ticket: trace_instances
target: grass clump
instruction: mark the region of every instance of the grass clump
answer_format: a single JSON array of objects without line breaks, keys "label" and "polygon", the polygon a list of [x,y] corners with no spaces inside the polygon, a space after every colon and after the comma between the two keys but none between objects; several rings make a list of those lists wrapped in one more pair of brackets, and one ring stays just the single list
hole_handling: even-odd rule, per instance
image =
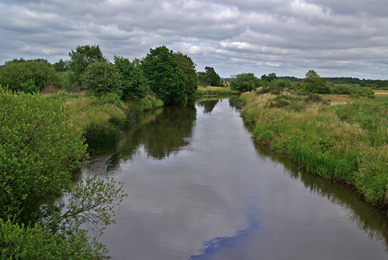
[{"label": "grass clump", "polygon": [[119,142],[122,136],[122,132],[117,126],[110,123],[104,124],[96,123],[92,123],[86,126],[84,135],[86,143],[88,144],[88,150],[93,153],[102,153],[104,154],[116,152],[118,147]]}]

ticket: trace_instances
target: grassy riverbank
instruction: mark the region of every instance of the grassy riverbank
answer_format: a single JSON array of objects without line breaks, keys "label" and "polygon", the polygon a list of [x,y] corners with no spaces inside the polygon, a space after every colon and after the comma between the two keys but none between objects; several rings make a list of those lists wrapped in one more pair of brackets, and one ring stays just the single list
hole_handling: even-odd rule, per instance
[{"label": "grassy riverbank", "polygon": [[62,101],[68,112],[71,125],[82,132],[88,147],[89,152],[94,153],[110,153],[116,151],[121,137],[122,131],[127,129],[135,122],[142,111],[153,109],[164,105],[161,100],[149,95],[144,98],[124,102],[116,94],[108,94],[98,98],[84,94],[79,94],[60,92],[55,93],[46,94],[47,98],[58,99]]},{"label": "grassy riverbank", "polygon": [[239,92],[235,90],[232,90],[228,87],[210,87],[212,86],[203,87],[199,86],[196,92],[196,96],[198,97],[206,95],[230,95],[239,94]]},{"label": "grassy riverbank", "polygon": [[376,95],[375,99],[364,98],[360,99],[352,99],[347,96],[338,96],[330,95],[320,96],[316,95],[300,96],[290,92],[284,92],[278,95],[273,95],[269,93],[259,95],[255,92],[242,94],[241,98],[245,104],[245,108],[242,114],[245,122],[252,127],[256,141],[272,150],[279,152],[290,157],[297,163],[304,167],[309,171],[320,175],[326,178],[351,184],[364,196],[366,200],[376,205],[387,206],[388,202],[387,186],[388,182],[388,98],[383,95]]}]

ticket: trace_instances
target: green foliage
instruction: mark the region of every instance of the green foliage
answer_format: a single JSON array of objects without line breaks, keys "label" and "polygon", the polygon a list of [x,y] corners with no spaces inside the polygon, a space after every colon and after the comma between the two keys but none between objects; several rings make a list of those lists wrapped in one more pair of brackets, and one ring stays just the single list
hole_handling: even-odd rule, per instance
[{"label": "green foliage", "polygon": [[290,80],[282,79],[275,79],[273,80],[269,83],[270,88],[271,87],[274,87],[283,89],[291,87],[291,85],[292,85]]},{"label": "green foliage", "polygon": [[261,79],[264,85],[266,85],[274,80],[278,79],[277,78],[276,74],[275,73],[272,73],[268,74],[268,76],[265,74],[264,73],[261,77]]},{"label": "green foliage", "polygon": [[79,82],[82,74],[86,69],[89,65],[95,62],[107,62],[107,60],[103,55],[98,45],[88,46],[90,45],[86,45],[82,46],[77,46],[76,50],[70,50],[69,55],[71,59],[69,63],[69,66],[72,72],[72,82]]},{"label": "green foliage", "polygon": [[331,91],[329,86],[324,79],[319,76],[314,70],[310,70],[306,73],[306,77],[300,84],[301,88],[306,91],[309,92],[319,94],[329,94]]},{"label": "green foliage", "polygon": [[184,73],[179,67],[174,55],[167,47],[163,46],[151,50],[143,60],[142,63],[143,70],[145,75],[149,81],[150,89],[167,105],[173,104],[180,105],[185,104],[187,100],[186,90],[187,78]]},{"label": "green foliage", "polygon": [[128,98],[132,99],[136,97],[143,98],[148,94],[150,87],[149,89],[148,81],[144,75],[142,68],[141,68],[139,60],[135,59],[132,63],[127,59],[122,57],[114,56],[114,63],[116,67],[121,74],[122,87],[121,85],[122,97],[123,99]]},{"label": "green foliage", "polygon": [[34,85],[39,91],[45,87],[49,85],[53,85],[60,86],[60,81],[58,76],[54,68],[48,64],[41,61],[25,61],[21,62],[10,62],[6,64],[1,68],[0,73],[0,84],[3,86],[8,86],[9,89],[15,91],[21,91],[25,90],[30,93],[36,89],[31,85]]},{"label": "green foliage", "polygon": [[123,183],[116,181],[112,178],[99,175],[92,175],[79,180],[72,190],[65,195],[69,198],[68,204],[58,201],[54,204],[43,208],[45,214],[41,221],[42,225],[48,228],[51,233],[66,240],[69,234],[77,234],[79,230],[83,229],[90,233],[94,234],[94,241],[92,244],[97,248],[101,246],[98,242],[96,245],[96,239],[100,237],[108,225],[116,223],[112,218],[114,215],[114,207],[120,204],[127,195],[123,190]]},{"label": "green foliage", "polygon": [[111,93],[115,93],[121,96],[121,77],[120,73],[113,64],[106,62],[94,62],[88,66],[86,70],[82,75],[81,80],[82,78],[82,84],[86,90],[90,91],[91,93],[97,97],[99,97],[104,94]]},{"label": "green foliage", "polygon": [[244,92],[251,91],[255,90],[260,86],[261,82],[258,78],[255,77],[253,73],[241,73],[243,74],[238,74],[234,80],[233,78],[230,84],[230,88],[233,90],[237,90],[241,92]]},{"label": "green foliage", "polygon": [[29,93],[31,94],[40,92],[39,91],[39,90],[36,86],[34,82],[35,81],[31,79],[23,83],[21,83],[21,91],[25,93]]},{"label": "green foliage", "polygon": [[61,195],[63,189],[69,188],[71,184],[71,171],[80,166],[81,162],[85,157],[86,148],[83,144],[80,133],[71,128],[67,122],[67,115],[61,101],[49,99],[40,95],[33,95],[21,93],[17,95],[1,89],[0,96],[0,218],[6,219],[10,217],[17,221],[24,223],[38,219],[41,205],[51,203]]},{"label": "green foliage", "polygon": [[117,106],[119,108],[123,109],[124,107],[123,101],[121,100],[119,95],[116,93],[104,93],[106,94],[102,94],[95,102],[99,105],[110,104]]},{"label": "green foliage", "polygon": [[190,57],[179,52],[174,54],[179,67],[184,73],[186,75],[187,79],[186,87],[185,89],[185,93],[189,101],[191,101],[195,99],[196,93],[198,86],[198,82],[197,75],[195,67],[196,66],[195,64]]},{"label": "green foliage", "polygon": [[65,72],[69,70],[70,69],[69,65],[69,61],[64,61],[61,59],[53,65],[54,69],[58,72]]},{"label": "green foliage", "polygon": [[19,259],[45,259],[49,260],[64,259],[102,259],[104,251],[103,248],[94,248],[89,242],[85,231],[79,231],[75,234],[67,236],[66,239],[61,238],[49,232],[37,224],[30,227],[24,225],[14,224],[9,221],[4,221],[0,218],[0,259],[4,260]]},{"label": "green foliage", "polygon": [[204,86],[221,86],[221,78],[215,71],[213,67],[205,67],[205,72],[198,72],[197,75],[199,85]]},{"label": "green foliage", "polygon": [[112,153],[117,151],[119,142],[122,136],[120,129],[116,125],[109,123],[100,124],[102,123],[90,123],[86,128],[84,133],[85,141],[88,146],[88,150],[93,153]]}]

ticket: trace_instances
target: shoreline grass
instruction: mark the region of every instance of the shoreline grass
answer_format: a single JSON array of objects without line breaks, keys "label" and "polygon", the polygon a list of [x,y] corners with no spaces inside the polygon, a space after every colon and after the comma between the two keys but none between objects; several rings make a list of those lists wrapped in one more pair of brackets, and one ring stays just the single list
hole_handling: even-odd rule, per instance
[{"label": "shoreline grass", "polygon": [[152,96],[147,96],[141,99],[126,101],[122,101],[118,96],[110,95],[103,96],[99,98],[82,93],[75,94],[62,92],[44,94],[49,98],[60,99],[66,108],[69,115],[70,124],[83,133],[83,136],[88,147],[89,153],[100,153],[105,154],[117,151],[120,140],[123,131],[129,128],[132,124],[136,122],[142,111],[158,108],[164,105],[162,101]]},{"label": "shoreline grass", "polygon": [[329,95],[324,96],[321,101],[307,101],[308,98],[282,101],[282,99],[269,93],[260,95],[254,92],[242,94],[240,98],[246,105],[242,115],[246,124],[252,128],[255,141],[273,150],[291,158],[295,162],[308,170],[325,178],[346,183],[353,185],[371,204],[387,207],[388,203],[388,106],[376,99],[354,99]]},{"label": "shoreline grass", "polygon": [[196,97],[199,97],[209,95],[234,95],[239,94],[239,92],[235,90],[232,90],[228,87],[215,87],[209,86],[205,87],[199,86],[196,92]]}]

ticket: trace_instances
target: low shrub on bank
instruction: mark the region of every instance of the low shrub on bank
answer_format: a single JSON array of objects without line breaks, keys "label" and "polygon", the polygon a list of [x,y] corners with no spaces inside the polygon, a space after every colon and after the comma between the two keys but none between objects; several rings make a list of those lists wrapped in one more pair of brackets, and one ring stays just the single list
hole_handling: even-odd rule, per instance
[{"label": "low shrub on bank", "polygon": [[[252,129],[257,142],[290,157],[308,170],[329,179],[336,179],[354,185],[365,197],[369,202],[376,204],[387,205],[388,169],[388,139],[387,135],[388,115],[388,108],[383,105],[358,103],[350,104],[331,105],[327,100],[318,95],[312,95],[296,97],[288,94],[275,96],[269,93],[258,95],[254,93],[245,93],[240,97],[246,103],[245,109],[242,113],[244,120]],[[292,107],[297,103],[301,104],[297,110]]]}]

